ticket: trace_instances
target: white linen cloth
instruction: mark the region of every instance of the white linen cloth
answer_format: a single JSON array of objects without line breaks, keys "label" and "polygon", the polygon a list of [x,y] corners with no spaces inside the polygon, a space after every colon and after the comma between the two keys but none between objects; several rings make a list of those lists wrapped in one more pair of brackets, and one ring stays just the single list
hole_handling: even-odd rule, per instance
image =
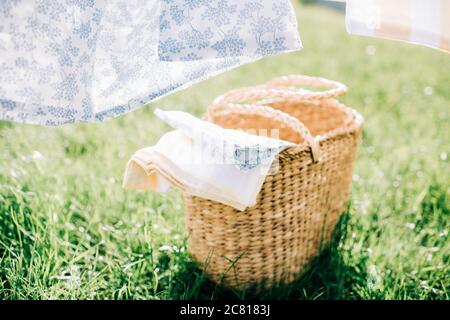
[{"label": "white linen cloth", "polygon": [[268,55],[300,49],[301,45],[294,11],[289,0],[118,0],[0,0],[0,119],[42,125],[59,125],[64,123],[101,121],[128,112],[158,98],[229,69]]},{"label": "white linen cloth", "polygon": [[348,32],[354,34],[401,40],[424,45],[450,52],[450,0],[347,0],[346,9],[346,23]]},{"label": "white linen cloth", "polygon": [[274,160],[279,152],[296,144],[269,137],[252,135],[242,131],[228,129],[224,129],[212,123],[206,122],[180,111],[164,111],[157,109],[155,114],[176,129],[165,134],[155,146],[144,148],[136,152],[128,162],[123,181],[123,187],[131,189],[139,189],[151,191],[164,192],[174,186],[190,194],[229,205],[239,210],[243,210],[248,207],[254,205],[265,178],[272,166]]}]

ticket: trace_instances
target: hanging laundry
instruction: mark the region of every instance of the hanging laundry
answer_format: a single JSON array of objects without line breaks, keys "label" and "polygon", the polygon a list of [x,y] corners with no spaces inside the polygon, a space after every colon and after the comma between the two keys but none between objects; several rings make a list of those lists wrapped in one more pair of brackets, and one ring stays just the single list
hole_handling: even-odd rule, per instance
[{"label": "hanging laundry", "polygon": [[200,120],[187,113],[179,111],[164,111],[157,109],[154,114],[176,129],[165,134],[155,146],[141,149],[136,152],[128,162],[123,182],[124,188],[164,192],[172,187],[176,187],[190,194],[222,203],[243,211],[246,207],[255,205],[257,196],[277,154],[283,150],[296,144],[269,137],[253,135],[239,130],[224,129],[212,123]]},{"label": "hanging laundry", "polygon": [[354,34],[379,37],[406,41],[441,49],[450,53],[450,0],[368,0],[364,1],[358,0],[347,0],[346,11],[346,19],[347,31]]},{"label": "hanging laundry", "polygon": [[65,123],[101,121],[133,110],[149,102],[242,64],[254,61],[264,56],[301,49],[301,44],[294,12],[289,0],[270,0],[260,1],[238,0],[157,0],[99,1],[49,0],[19,1],[0,1],[0,119],[42,125],[60,125]]}]

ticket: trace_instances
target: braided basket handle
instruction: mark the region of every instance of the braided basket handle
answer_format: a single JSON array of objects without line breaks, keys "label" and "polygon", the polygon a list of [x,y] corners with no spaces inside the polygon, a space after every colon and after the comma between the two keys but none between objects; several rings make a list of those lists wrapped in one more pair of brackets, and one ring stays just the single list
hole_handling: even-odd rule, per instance
[{"label": "braided basket handle", "polygon": [[[325,99],[334,98],[345,94],[348,90],[346,86],[339,82],[319,77],[315,77],[302,75],[288,75],[275,78],[264,84],[270,88],[279,89],[283,89],[288,91],[290,95],[294,95],[299,98],[307,100],[320,99]],[[325,88],[328,90],[317,91],[313,91],[298,89],[302,86],[307,86],[321,88]]]},{"label": "braided basket handle", "polygon": [[320,157],[320,149],[319,144],[315,138],[312,135],[307,127],[300,121],[296,118],[289,115],[281,111],[268,106],[245,104],[231,104],[214,104],[210,106],[205,114],[204,113],[203,119],[207,121],[214,122],[213,119],[215,115],[225,115],[232,113],[237,113],[243,115],[256,115],[270,119],[274,119],[282,123],[300,135],[311,149],[313,162],[318,162]]},{"label": "braided basket handle", "polygon": [[[300,101],[323,100],[337,97],[347,93],[347,87],[341,83],[323,78],[299,75],[289,75],[272,79],[263,85],[251,87],[246,87],[229,91],[215,99],[213,104],[227,103],[231,103],[243,100],[253,104],[262,105],[268,104],[288,98]],[[321,88],[326,88],[326,90],[318,91],[312,91],[300,88],[302,86],[307,86]]]}]

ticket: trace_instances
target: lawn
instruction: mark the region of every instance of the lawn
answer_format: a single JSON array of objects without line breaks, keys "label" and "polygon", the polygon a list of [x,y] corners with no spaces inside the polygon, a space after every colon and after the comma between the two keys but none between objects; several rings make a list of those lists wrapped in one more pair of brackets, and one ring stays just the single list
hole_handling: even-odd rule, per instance
[{"label": "lawn", "polygon": [[[390,41],[348,35],[345,30],[344,17],[337,12],[317,7],[296,5],[300,31],[304,47],[302,51],[267,58],[231,71],[164,98],[137,111],[99,124],[81,124],[52,128],[0,122],[0,299],[209,299],[226,298],[325,299],[449,299],[450,278],[449,239],[450,205],[450,55],[428,48]],[[180,193],[157,194],[123,190],[120,185],[126,162],[134,150],[154,144],[169,128],[151,114],[156,107],[186,110],[199,116],[215,96],[235,87],[257,84],[276,76],[293,73],[322,76],[348,84],[349,94],[341,100],[360,111],[366,120],[359,156],[354,174],[350,204],[338,227],[335,239],[305,274],[291,286],[251,296],[248,292],[228,291],[214,285],[196,268],[187,251],[182,197]]]}]

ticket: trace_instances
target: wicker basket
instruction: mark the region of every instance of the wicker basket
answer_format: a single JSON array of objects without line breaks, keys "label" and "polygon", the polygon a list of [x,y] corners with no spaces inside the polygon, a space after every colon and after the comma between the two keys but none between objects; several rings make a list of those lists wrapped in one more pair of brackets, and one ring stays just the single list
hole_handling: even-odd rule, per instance
[{"label": "wicker basket", "polygon": [[[277,172],[267,176],[258,197],[256,205],[242,212],[220,203],[185,194],[186,222],[188,233],[188,249],[192,256],[204,269],[211,279],[223,286],[240,289],[252,286],[263,288],[293,281],[330,240],[341,213],[345,210],[350,188],[353,166],[355,161],[363,120],[357,112],[339,103],[335,97],[346,92],[346,87],[339,83],[321,78],[301,76],[286,76],[272,80],[264,85],[233,90],[215,100],[203,118],[227,128],[252,129],[279,129],[280,138],[297,143],[297,147],[288,149],[279,154]],[[311,91],[299,88],[299,86],[315,86],[326,87],[325,91]]]}]

